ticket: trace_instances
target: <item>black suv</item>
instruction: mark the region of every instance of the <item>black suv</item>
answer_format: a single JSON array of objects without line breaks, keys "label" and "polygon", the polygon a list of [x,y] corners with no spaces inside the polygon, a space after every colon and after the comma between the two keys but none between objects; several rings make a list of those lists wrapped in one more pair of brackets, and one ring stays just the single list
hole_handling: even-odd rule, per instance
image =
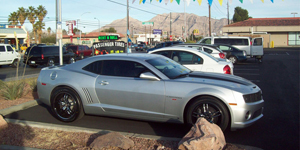
[{"label": "black suv", "polygon": [[[26,61],[30,67],[34,67],[35,68],[39,65],[54,66],[55,64],[59,64],[59,46],[50,46],[42,45],[38,45],[36,46],[28,47],[24,55],[24,59],[23,61],[26,65]],[[63,48],[63,63],[74,63],[75,61],[75,57],[76,57],[74,53],[66,50],[67,49]],[[28,59],[27,61],[27,57],[29,55]]]}]

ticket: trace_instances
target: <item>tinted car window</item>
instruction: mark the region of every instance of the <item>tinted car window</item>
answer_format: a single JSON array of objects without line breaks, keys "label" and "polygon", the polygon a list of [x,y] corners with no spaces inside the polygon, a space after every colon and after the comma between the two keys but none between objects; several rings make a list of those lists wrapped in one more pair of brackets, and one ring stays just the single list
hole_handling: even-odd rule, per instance
[{"label": "tinted car window", "polygon": [[228,51],[232,49],[228,46],[226,46],[220,45],[219,48],[223,51]]},{"label": "tinted car window", "polygon": [[59,54],[59,48],[57,47],[43,47],[43,53],[44,55],[51,54]]},{"label": "tinted car window", "polygon": [[8,46],[7,45],[7,50],[8,52],[13,51],[12,47]]},{"label": "tinted car window", "polygon": [[214,43],[224,44],[237,45],[249,45],[248,40],[249,39],[236,39],[232,38],[228,39],[218,38],[220,39],[216,38],[214,41]]},{"label": "tinted car window", "polygon": [[0,46],[0,52],[5,52],[5,47],[4,46]]},{"label": "tinted car window", "polygon": [[187,64],[203,64],[203,59],[200,57],[192,53],[180,51],[173,51],[172,59],[175,61],[176,61],[175,56],[179,57],[178,58],[178,61],[179,63],[184,65]]},{"label": "tinted car window", "polygon": [[258,39],[254,39],[253,46],[261,46],[262,44],[262,38],[256,38]]},{"label": "tinted car window", "polygon": [[172,51],[157,51],[159,52],[155,52],[154,54],[158,54],[162,55],[166,57],[169,57],[169,53]]},{"label": "tinted car window", "polygon": [[84,67],[83,70],[85,70],[93,73],[100,74],[101,74],[102,68],[102,61],[96,61]]},{"label": "tinted car window", "polygon": [[147,68],[140,64],[136,62],[131,61],[115,60],[107,60],[103,61],[102,75],[116,76],[125,77],[137,77],[143,72],[146,70],[147,70]]},{"label": "tinted car window", "polygon": [[207,48],[203,48],[205,52],[209,53],[210,55],[213,51]]},{"label": "tinted car window", "polygon": [[[34,47],[31,49],[31,47],[27,48],[26,53],[25,54],[27,55],[27,53],[29,53],[29,51],[30,51],[30,55],[41,55],[41,47],[37,47],[37,46]],[[30,51],[30,49],[32,50]]]}]

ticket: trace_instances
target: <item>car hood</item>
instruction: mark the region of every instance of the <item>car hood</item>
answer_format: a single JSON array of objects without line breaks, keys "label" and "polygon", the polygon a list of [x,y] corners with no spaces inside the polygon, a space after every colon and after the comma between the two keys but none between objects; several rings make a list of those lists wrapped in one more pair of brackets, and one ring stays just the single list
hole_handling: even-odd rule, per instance
[{"label": "car hood", "polygon": [[241,77],[233,75],[230,75],[218,73],[198,72],[196,71],[191,73],[190,72],[189,76],[182,78],[175,79],[178,80],[176,81],[183,82],[198,83],[215,86],[220,86],[222,87],[231,89],[236,91],[245,92],[254,88],[258,90],[260,89],[259,87],[250,81]]}]

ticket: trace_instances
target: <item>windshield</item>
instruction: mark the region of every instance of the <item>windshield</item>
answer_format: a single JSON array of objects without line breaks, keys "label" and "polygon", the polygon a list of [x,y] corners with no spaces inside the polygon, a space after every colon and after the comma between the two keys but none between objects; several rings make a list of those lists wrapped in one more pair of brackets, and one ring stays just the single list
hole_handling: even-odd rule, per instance
[{"label": "windshield", "polygon": [[178,78],[179,77],[183,77],[189,74],[191,71],[187,68],[168,58],[160,57],[152,59],[146,60],[146,62],[147,62],[153,66],[169,78],[172,79]]}]

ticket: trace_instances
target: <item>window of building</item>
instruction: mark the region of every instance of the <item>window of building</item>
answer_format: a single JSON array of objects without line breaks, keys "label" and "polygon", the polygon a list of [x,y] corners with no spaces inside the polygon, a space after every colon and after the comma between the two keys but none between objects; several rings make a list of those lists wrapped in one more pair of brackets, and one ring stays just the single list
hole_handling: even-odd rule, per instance
[{"label": "window of building", "polygon": [[295,45],[300,45],[300,32],[289,32],[288,35],[288,45],[292,45],[290,46]]}]

